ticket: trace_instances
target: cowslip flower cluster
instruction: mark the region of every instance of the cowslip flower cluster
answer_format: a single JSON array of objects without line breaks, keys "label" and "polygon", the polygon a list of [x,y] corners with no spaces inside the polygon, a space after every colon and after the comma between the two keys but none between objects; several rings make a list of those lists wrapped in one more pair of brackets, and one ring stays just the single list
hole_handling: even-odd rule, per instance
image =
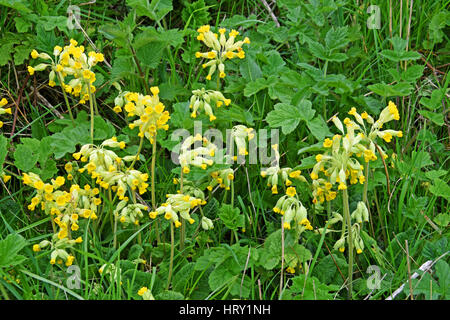
[{"label": "cowslip flower cluster", "polygon": [[[397,107],[392,101],[389,101],[388,106],[383,109],[379,117],[376,121],[366,112],[359,114],[354,107],[349,111],[349,115],[353,115],[357,123],[347,119],[349,118],[344,119],[345,124],[354,126],[355,130],[359,131],[362,136],[362,142],[366,144],[366,148],[357,154],[357,156],[364,156],[365,162],[369,162],[371,160],[376,160],[375,152],[375,148],[377,137],[381,138],[386,142],[391,142],[394,136],[401,138],[403,135],[403,131],[391,130],[381,130],[385,124],[393,120],[398,120],[400,119]],[[381,147],[380,151],[384,159],[388,157]],[[367,129],[365,122],[370,125],[370,129]]]},{"label": "cowslip flower cluster", "polygon": [[[368,210],[363,201],[359,201],[356,208],[351,215],[351,220],[354,221],[351,228],[353,244],[356,250],[357,254],[361,254],[364,249],[364,243],[360,235],[361,228],[362,222],[369,222],[369,217]],[[338,212],[333,212],[332,218],[328,220],[328,227],[325,233],[332,232],[341,232],[341,237],[335,242],[334,249],[344,253],[345,250],[345,246],[348,242],[348,230],[344,226],[340,231],[336,230],[332,230],[332,226],[338,223],[346,224],[343,218]],[[321,234],[326,230],[323,228],[317,229],[317,233]]]},{"label": "cowslip flower cluster", "polygon": [[[0,101],[0,115],[7,114],[12,114],[11,108],[3,108],[4,106],[8,104],[8,102],[6,98],[2,98]],[[4,124],[1,120],[0,123],[0,128],[2,128]]]},{"label": "cowslip flower cluster", "polygon": [[249,44],[250,42],[249,38],[245,36],[244,40],[236,41],[236,38],[240,33],[234,29],[229,32],[227,40],[225,28],[220,28],[218,34],[211,31],[211,27],[208,25],[204,25],[197,30],[198,32],[197,40],[201,41],[212,50],[205,52],[196,52],[196,58],[203,58],[211,60],[201,65],[205,68],[209,67],[209,71],[206,77],[207,80],[211,80],[211,77],[218,68],[220,78],[224,78],[226,76],[224,63],[228,59],[232,59],[236,57],[241,59],[245,58],[245,53],[242,48],[243,44]]},{"label": "cowslip flower cluster", "polygon": [[333,185],[329,181],[325,179],[319,178],[320,179],[313,180],[312,185],[313,183],[313,203],[316,204],[318,200],[321,204],[322,203],[326,200],[327,201],[331,201],[335,199],[337,195],[337,191],[333,190]]},{"label": "cowslip flower cluster", "polygon": [[97,219],[97,210],[102,201],[99,197],[95,197],[99,194],[99,189],[90,187],[86,184],[82,190],[78,184],[71,184],[69,192],[58,190],[66,184],[66,179],[60,175],[56,179],[52,179],[50,183],[44,183],[38,175],[32,172],[23,174],[23,183],[35,189],[36,193],[28,207],[29,211],[34,211],[39,204],[41,210],[52,217],[53,221],[60,228],[56,236],[60,239],[69,238],[71,231],[76,231],[80,228],[78,222],[80,217],[95,220]]},{"label": "cowslip flower cluster", "polygon": [[234,141],[237,147],[238,153],[238,155],[243,156],[248,155],[247,143],[255,137],[254,129],[246,127],[247,126],[241,125],[237,125],[232,128],[231,133],[231,141]]},{"label": "cowslip flower cluster", "polygon": [[209,121],[214,121],[217,117],[214,115],[212,105],[214,105],[218,108],[223,105],[228,106],[231,102],[231,100],[224,97],[224,95],[219,91],[209,90],[205,90],[205,88],[201,89],[191,91],[193,95],[192,95],[190,99],[190,104],[189,106],[191,110],[192,108],[191,117],[196,119],[198,110],[204,110],[205,114],[209,116]]},{"label": "cowslip flower cluster", "polygon": [[[336,117],[331,118],[334,124],[343,135],[337,134],[331,139],[326,138],[323,145],[327,150],[324,154],[320,154],[316,155],[316,163],[311,173],[311,178],[315,180],[319,179],[319,172],[323,172],[328,177],[328,181],[333,185],[338,183],[338,190],[343,190],[347,189],[347,180],[352,184],[363,184],[365,180],[364,167],[357,158],[363,158],[366,163],[377,159],[375,153],[376,143],[375,141],[376,137],[381,137],[386,141],[391,141],[393,135],[401,137],[402,131],[387,130],[381,131],[380,129],[386,123],[392,120],[398,120],[399,116],[397,108],[394,103],[389,102],[389,105],[382,111],[378,120],[376,121],[365,112],[359,115],[353,107],[348,114],[355,116],[356,122],[347,118],[342,122]],[[372,125],[370,131],[366,132],[365,121]],[[387,154],[380,148],[382,156],[386,158]],[[315,188],[321,188],[320,184],[316,183]],[[326,190],[331,190],[330,186],[326,185]],[[320,191],[315,193],[320,197]]]},{"label": "cowslip flower cluster", "polygon": [[72,265],[76,257],[68,252],[77,244],[82,243],[82,238],[72,239],[67,238],[59,239],[56,234],[52,237],[51,241],[45,240],[42,241],[37,244],[33,245],[33,251],[36,252],[49,248],[51,250],[50,257],[50,264],[52,265],[56,264],[60,265],[64,262],[67,267]]},{"label": "cowslip flower cluster", "polygon": [[115,104],[114,110],[117,114],[124,109],[127,113],[128,117],[140,117],[129,124],[130,129],[139,128],[139,132],[138,136],[142,138],[146,137],[152,144],[158,129],[168,130],[169,126],[167,123],[170,118],[169,112],[165,108],[164,104],[159,99],[159,88],[155,86],[150,88],[152,95],[143,95],[139,93],[126,91],[119,94],[114,100]]},{"label": "cowslip flower cluster", "polygon": [[[28,70],[31,76],[36,71],[43,71],[48,67],[52,68],[49,74],[49,86],[55,86],[57,77],[61,86],[66,92],[71,94],[76,97],[80,97],[80,103],[84,103],[89,100],[96,89],[93,85],[96,79],[96,76],[92,69],[97,63],[105,61],[102,53],[97,53],[91,50],[86,56],[84,46],[78,46],[77,40],[71,39],[69,45],[62,48],[59,46],[55,46],[53,52],[53,58],[46,53],[40,53],[35,50],[31,51],[31,57],[35,59],[39,58],[45,60],[50,60],[50,64],[42,63],[34,67],[28,65]],[[69,76],[68,80],[65,78]]]},{"label": "cowslip flower cluster", "polygon": [[[186,174],[190,172],[190,166],[200,167],[205,170],[207,167],[213,165],[214,161],[209,157],[214,157],[217,149],[217,146],[209,141],[204,137],[202,137],[199,133],[194,136],[190,136],[185,139],[181,145],[180,150],[180,154],[178,158],[180,164],[182,168],[182,172]],[[201,146],[196,147],[197,142],[199,145],[201,141]]]},{"label": "cowslip flower cluster", "polygon": [[262,169],[260,174],[263,178],[267,178],[268,182],[266,186],[271,187],[272,194],[278,194],[278,184],[281,179],[281,183],[287,187],[286,193],[290,196],[294,196],[296,193],[295,187],[291,187],[292,183],[292,180],[297,180],[305,182],[306,180],[301,174],[301,170],[294,170],[288,167],[284,168],[280,168],[279,164],[280,156],[278,149],[278,145],[272,145],[272,149],[274,150],[275,154],[275,158],[272,166],[266,169]]},{"label": "cowslip flower cluster", "polygon": [[192,224],[196,221],[190,216],[190,211],[197,206],[206,204],[205,199],[196,198],[186,194],[166,194],[167,199],[166,202],[162,204],[156,210],[149,213],[150,218],[155,219],[159,215],[163,215],[166,220],[172,221],[177,228],[181,226],[181,221],[180,223],[179,217],[187,221]]},{"label": "cowslip flower cluster", "polygon": [[211,180],[206,188],[210,191],[217,185],[226,190],[229,190],[231,184],[234,179],[234,173],[233,169],[229,168],[221,170],[215,171],[210,174],[211,178]]},{"label": "cowslip flower cluster", "polygon": [[283,195],[277,202],[273,210],[276,213],[280,213],[283,217],[284,221],[283,226],[286,229],[291,229],[291,222],[294,222],[294,227],[297,232],[300,233],[306,230],[311,230],[313,229],[307,217],[307,210],[303,205],[296,197],[292,197],[288,195]]},{"label": "cowslip flower cluster", "polygon": [[140,221],[144,216],[142,210],[147,211],[148,207],[144,205],[138,203],[132,204],[128,204],[128,199],[124,199],[118,203],[113,213],[116,218],[125,226],[129,224],[139,225]]},{"label": "cowslip flower cluster", "polygon": [[99,186],[105,189],[111,188],[112,191],[117,193],[120,200],[124,200],[128,185],[133,190],[139,190],[140,195],[146,192],[149,185],[147,182],[149,175],[133,169],[126,168],[125,162],[129,162],[135,160],[137,156],[126,156],[121,158],[113,151],[104,147],[118,148],[123,149],[126,143],[117,141],[116,137],[104,141],[99,147],[91,144],[87,144],[82,146],[79,152],[72,154],[76,160],[86,163],[82,168],[78,169],[79,173],[87,172],[95,181]]}]

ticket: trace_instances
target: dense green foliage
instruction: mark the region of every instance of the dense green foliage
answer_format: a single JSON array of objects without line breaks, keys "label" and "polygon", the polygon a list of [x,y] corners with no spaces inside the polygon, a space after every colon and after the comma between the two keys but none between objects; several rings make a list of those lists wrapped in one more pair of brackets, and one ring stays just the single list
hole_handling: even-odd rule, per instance
[{"label": "dense green foliage", "polygon": [[[389,157],[370,162],[366,192],[362,183],[349,186],[349,206],[352,213],[360,201],[366,201],[370,221],[362,224],[360,235],[366,249],[354,256],[352,299],[385,299],[405,283],[398,299],[446,299],[449,294],[449,162],[449,78],[450,59],[449,28],[449,0],[372,1],[380,11],[369,11],[365,1],[334,0],[222,1],[205,0],[189,1],[156,0],[98,1],[91,5],[87,1],[0,0],[0,98],[6,98],[13,114],[0,114],[0,173],[13,178],[0,180],[0,296],[4,299],[141,299],[139,289],[147,286],[156,299],[347,299],[348,251],[336,250],[337,233],[321,233],[334,212],[344,215],[343,195],[340,191],[334,201],[313,204],[310,174],[316,162],[316,155],[326,150],[322,142],[338,133],[331,120],[334,115],[344,120],[352,107],[377,119],[390,100],[398,107],[399,120],[385,125],[402,133],[402,137],[377,141]],[[147,212],[141,224],[113,227],[112,213],[117,203],[104,196],[101,213],[105,223],[80,221],[81,244],[72,248],[81,283],[80,288],[69,288],[66,281],[71,275],[64,265],[50,264],[50,250],[33,251],[33,245],[53,236],[51,216],[28,207],[37,191],[23,183],[23,173],[36,173],[44,182],[66,174],[65,165],[84,144],[99,144],[114,136],[128,145],[117,153],[122,157],[140,155],[133,168],[151,176],[152,162],[155,158],[155,201],[158,207],[179,189],[180,167],[170,157],[178,141],[173,142],[171,134],[182,127],[194,135],[194,120],[203,123],[203,131],[213,127],[223,132],[239,124],[256,130],[279,129],[280,166],[301,170],[307,182],[295,182],[296,195],[307,210],[312,229],[299,234],[282,226],[281,215],[272,211],[283,192],[275,195],[260,172],[267,166],[260,164],[215,165],[205,171],[195,167],[183,177],[205,190],[208,173],[228,168],[235,170],[231,190],[206,191],[206,204],[192,215],[197,222],[187,225],[183,236],[175,229],[175,247],[171,246],[171,223],[161,217],[150,219]],[[33,50],[51,55],[55,47],[67,45],[71,39],[104,56],[104,61],[93,67],[97,115],[91,121],[89,105],[68,94],[74,126],[59,86],[49,86],[48,70],[29,74],[27,67],[41,63],[30,57]],[[149,87],[159,86],[159,98],[170,112],[169,130],[158,130],[157,149],[145,138],[141,149],[137,130],[130,129],[131,119],[114,111],[118,85],[125,91],[150,94]],[[238,31],[241,38],[248,37],[251,42],[242,46],[246,58],[227,61],[223,80],[215,73],[210,81],[195,52],[205,50],[196,30],[204,25]],[[192,119],[189,104],[193,89],[220,90],[232,103],[215,110],[215,122],[203,114]],[[68,28],[68,6],[79,4],[81,28]],[[368,266],[376,266],[382,280],[378,289],[367,285],[374,278]],[[214,222],[214,229],[201,230],[199,212]],[[152,208],[151,190],[137,197],[137,201]],[[95,187],[95,180],[80,174],[78,183]],[[374,21],[377,12],[380,16],[380,28],[368,28],[367,21]],[[427,261],[434,261],[430,273],[424,273],[418,268]],[[106,263],[110,272],[98,272]],[[414,272],[420,273],[418,278],[408,281]]]}]

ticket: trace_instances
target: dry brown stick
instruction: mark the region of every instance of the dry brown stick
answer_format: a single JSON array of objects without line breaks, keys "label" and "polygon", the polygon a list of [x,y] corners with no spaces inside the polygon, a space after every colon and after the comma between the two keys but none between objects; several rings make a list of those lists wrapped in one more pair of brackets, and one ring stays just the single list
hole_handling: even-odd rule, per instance
[{"label": "dry brown stick", "polygon": [[264,5],[272,19],[275,23],[277,27],[280,27],[280,23],[279,23],[277,18],[273,12],[271,8],[265,0],[261,0],[262,4]]},{"label": "dry brown stick", "polygon": [[411,300],[414,300],[413,293],[411,278],[411,269],[409,255],[409,251],[408,240],[405,240],[405,244],[407,260],[407,266],[408,272],[409,286],[411,298]]}]

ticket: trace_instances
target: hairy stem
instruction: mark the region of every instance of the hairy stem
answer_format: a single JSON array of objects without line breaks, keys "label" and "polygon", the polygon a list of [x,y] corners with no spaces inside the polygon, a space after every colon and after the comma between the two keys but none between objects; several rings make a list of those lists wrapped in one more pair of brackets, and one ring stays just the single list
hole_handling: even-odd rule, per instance
[{"label": "hairy stem", "polygon": [[351,301],[352,297],[352,288],[353,266],[353,243],[351,225],[351,219],[349,207],[348,197],[348,193],[346,189],[344,190],[343,191],[343,199],[344,217],[346,221],[348,232],[348,238],[347,236],[349,250],[348,257],[349,261],[348,262],[348,297]]}]

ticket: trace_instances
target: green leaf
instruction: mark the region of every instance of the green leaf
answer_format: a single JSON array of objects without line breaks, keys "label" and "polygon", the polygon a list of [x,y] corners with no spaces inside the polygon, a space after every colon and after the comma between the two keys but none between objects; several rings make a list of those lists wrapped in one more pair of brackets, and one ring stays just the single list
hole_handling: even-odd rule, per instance
[{"label": "green leaf", "polygon": [[173,10],[172,0],[152,0],[149,4],[149,0],[127,0],[126,2],[128,6],[129,6],[136,10],[136,14],[139,16],[146,16],[155,21],[159,21],[168,13]]},{"label": "green leaf", "polygon": [[210,15],[208,11],[208,7],[205,4],[204,0],[198,0],[192,3],[185,2],[184,5],[185,6],[182,11],[181,16],[184,23],[188,23],[190,18],[190,24],[195,28],[207,24],[210,19]]},{"label": "green leaf", "polygon": [[266,120],[271,127],[281,127],[284,134],[288,134],[295,130],[301,120],[308,122],[313,117],[315,112],[312,108],[312,103],[308,100],[301,100],[297,106],[295,106],[285,103],[279,103],[275,105],[273,110],[268,114]]},{"label": "green leaf", "polygon": [[231,205],[225,204],[219,209],[219,217],[227,228],[231,230],[238,230],[238,228],[244,228],[245,226],[245,219],[244,215],[240,214],[240,212],[239,208],[233,208]]},{"label": "green leaf", "polygon": [[339,49],[344,47],[349,43],[348,34],[348,27],[344,26],[346,27],[339,27],[335,28],[333,27],[329,29],[325,37],[325,43],[328,50],[331,51]]},{"label": "green leaf", "polygon": [[118,24],[105,24],[100,26],[98,31],[102,34],[108,39],[114,41],[117,46],[122,47],[127,47],[128,43],[132,36],[130,30],[123,29],[120,23]]},{"label": "green leaf", "polygon": [[435,123],[436,125],[440,126],[444,125],[444,116],[442,113],[438,113],[425,110],[419,110],[419,112],[421,115]]},{"label": "green leaf", "polygon": [[431,42],[434,44],[442,42],[445,34],[444,34],[443,30],[446,26],[450,25],[450,12],[446,10],[444,11],[440,11],[433,16],[429,25],[429,33]]},{"label": "green leaf", "polygon": [[430,98],[424,97],[421,98],[419,102],[426,107],[431,110],[434,110],[442,106],[441,103],[444,96],[444,90],[436,89],[431,93],[431,97]]},{"label": "green leaf", "polygon": [[404,81],[409,82],[415,83],[419,77],[420,78],[422,76],[424,69],[424,65],[412,65],[414,66],[409,66],[407,70],[403,72],[401,76]]},{"label": "green leaf", "polygon": [[[254,81],[248,82],[244,90],[244,96],[249,97],[266,88],[269,87],[272,82],[272,80],[267,79],[263,78],[259,78]],[[276,78],[274,75],[271,79]]]},{"label": "green leaf", "polygon": [[[281,245],[281,228],[269,235],[266,239],[264,243],[264,248],[260,250],[260,260],[259,262],[265,269],[270,270],[278,266],[281,261],[281,254],[282,250]],[[285,237],[285,248],[292,247],[294,246],[294,239],[287,234]]]},{"label": "green leaf", "polygon": [[[441,295],[438,283],[431,277],[429,273],[426,273],[423,277],[421,276],[415,279],[412,279],[411,283],[413,290],[413,295],[418,295],[422,294],[425,296],[425,300],[436,300]],[[404,294],[410,294],[410,287],[409,280],[403,289]]]},{"label": "green leaf", "polygon": [[17,234],[9,234],[6,238],[0,241],[0,268],[7,268],[5,267],[15,266],[24,262],[26,258],[23,256],[18,254],[28,243],[21,235]]},{"label": "green leaf", "polygon": [[253,81],[257,79],[258,78],[262,77],[262,73],[261,69],[255,60],[249,55],[241,62],[239,67],[240,69],[241,74],[243,78],[247,79],[247,81]]},{"label": "green leaf", "polygon": [[16,28],[19,33],[24,33],[28,31],[32,25],[32,22],[28,19],[24,17],[15,17],[14,19]]},{"label": "green leaf", "polygon": [[433,219],[437,225],[441,226],[442,227],[447,227],[450,222],[450,214],[446,213],[440,213]]},{"label": "green leaf", "polygon": [[4,135],[0,135],[0,173],[2,170],[3,164],[5,160],[7,153],[7,139]]},{"label": "green leaf", "polygon": [[320,260],[317,264],[313,271],[313,275],[317,277],[322,282],[326,284],[334,283],[336,284],[340,284],[344,281],[338,271],[342,272],[344,277],[346,277],[347,273],[348,266],[346,261],[342,258],[335,254],[332,255],[328,255]]},{"label": "green leaf", "polygon": [[294,268],[299,265],[310,260],[312,257],[311,251],[301,245],[296,243],[292,246],[285,248],[285,261],[286,265]]},{"label": "green leaf", "polygon": [[436,262],[435,267],[435,274],[438,279],[440,290],[441,296],[445,299],[447,298],[446,297],[450,291],[450,268],[449,264],[445,261],[444,260],[440,260]]},{"label": "green leaf", "polygon": [[30,3],[29,1],[21,0],[0,0],[0,6],[5,6],[19,11],[20,12],[27,13],[31,12],[31,11],[30,7],[29,9]]},{"label": "green leaf", "polygon": [[433,183],[434,184],[429,187],[430,193],[431,191],[434,195],[445,198],[445,199],[450,200],[450,186],[444,181],[438,178],[436,179],[434,179]]},{"label": "green leaf", "polygon": [[37,163],[39,158],[40,146],[40,141],[36,139],[30,138],[22,138],[20,143],[16,148],[14,155],[15,163],[16,167],[23,171],[27,172],[34,168]]},{"label": "green leaf", "polygon": [[322,283],[319,279],[313,276],[308,275],[306,278],[304,274],[302,274],[293,278],[292,279],[292,285],[286,290],[283,293],[282,300],[330,300],[334,299],[334,292],[338,291],[340,286],[332,285],[326,285]]},{"label": "green leaf", "polygon": [[328,53],[323,45],[316,41],[309,41],[308,46],[309,44],[309,49],[311,53],[313,56],[322,60],[326,60],[329,58]]},{"label": "green leaf", "polygon": [[417,52],[413,51],[394,51],[389,49],[385,49],[380,52],[380,55],[385,58],[395,62],[404,61],[410,61],[420,59],[421,55]]},{"label": "green leaf", "polygon": [[318,115],[312,120],[306,122],[308,128],[316,139],[320,141],[325,140],[323,139],[327,136],[331,136],[333,134],[329,131],[327,123],[323,120],[322,115]]},{"label": "green leaf", "polygon": [[394,85],[389,85],[384,83],[380,83],[368,86],[368,89],[379,95],[383,97],[398,96],[406,96],[410,94],[413,88],[409,83],[402,82]]},{"label": "green leaf", "polygon": [[155,298],[155,299],[160,300],[184,300],[184,295],[178,292],[173,291],[169,290],[167,290],[158,294]]}]

